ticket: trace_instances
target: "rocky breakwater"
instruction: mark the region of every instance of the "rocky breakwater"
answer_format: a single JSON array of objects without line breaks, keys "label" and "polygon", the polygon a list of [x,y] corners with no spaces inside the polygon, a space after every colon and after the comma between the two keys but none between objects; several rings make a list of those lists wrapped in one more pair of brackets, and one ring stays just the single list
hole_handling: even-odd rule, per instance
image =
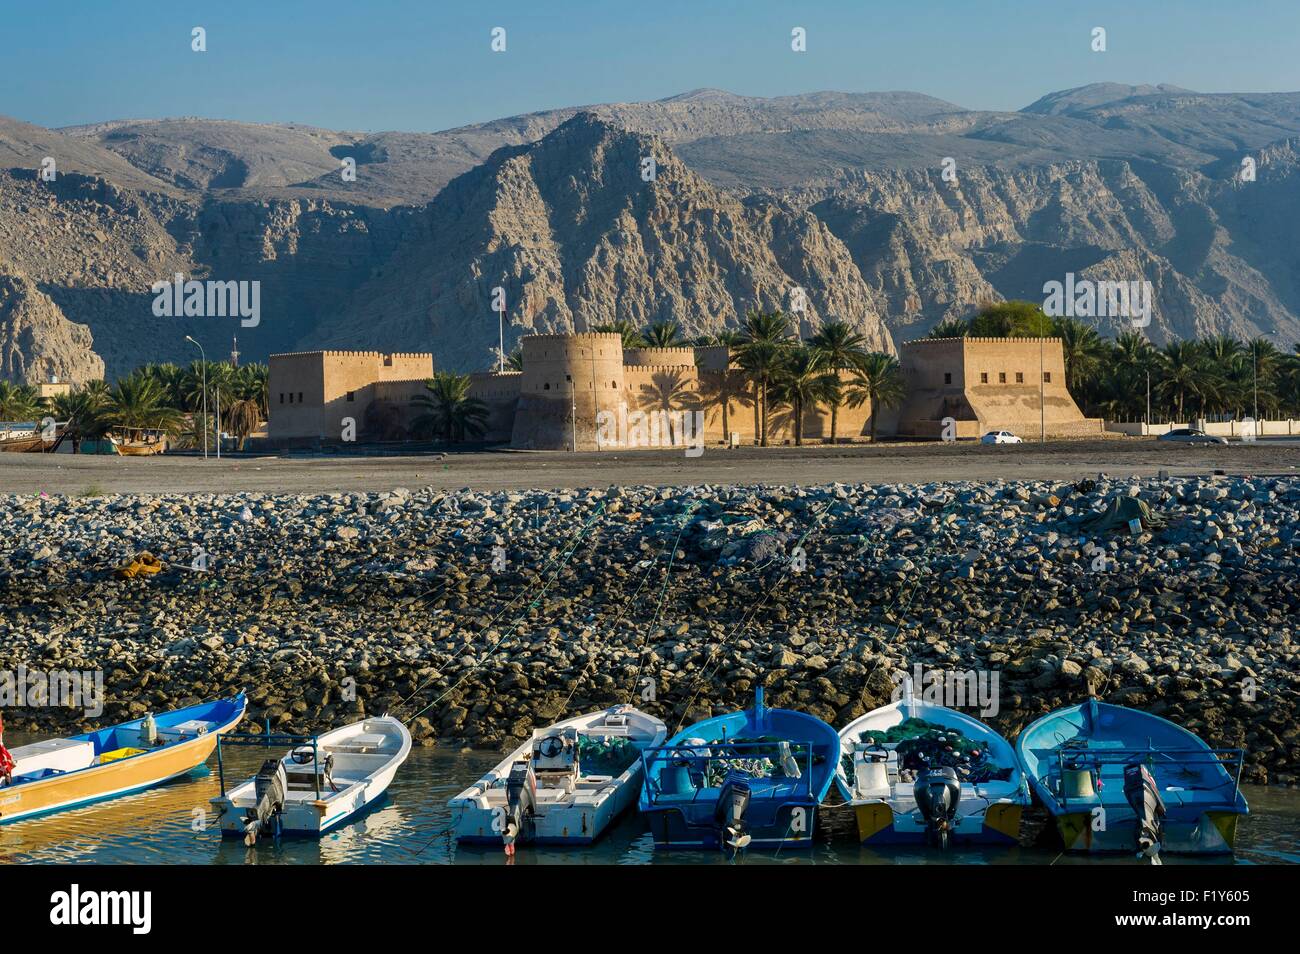
[{"label": "rocky breakwater", "polygon": [[[1090,695],[1155,712],[1195,731],[1212,744],[1247,748],[1247,781],[1294,784],[1298,774],[1297,551],[1300,546],[1300,478],[1101,479],[1093,486],[1024,482],[876,486],[628,488],[552,493],[409,492],[283,496],[0,497],[0,671],[101,671],[108,703],[97,720],[69,708],[19,706],[5,712],[8,725],[47,732],[123,719],[246,688],[252,724],[309,731],[385,710],[408,718],[420,743],[500,746],[566,714],[630,699],[676,724],[747,703],[761,681],[772,704],[804,708],[838,726],[888,698],[902,669],[997,675],[995,725],[1010,737],[1042,712]],[[113,569],[146,549],[165,561],[158,575],[120,580]]]}]

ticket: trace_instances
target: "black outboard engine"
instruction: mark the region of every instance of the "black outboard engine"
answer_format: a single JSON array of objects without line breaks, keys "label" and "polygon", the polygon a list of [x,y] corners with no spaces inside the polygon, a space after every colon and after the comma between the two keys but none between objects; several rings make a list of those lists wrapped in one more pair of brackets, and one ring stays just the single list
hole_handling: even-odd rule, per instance
[{"label": "black outboard engine", "polygon": [[1153,863],[1160,863],[1158,857],[1166,808],[1160,795],[1155,781],[1145,765],[1136,763],[1124,766],[1124,796],[1135,813],[1135,846],[1138,856],[1152,859]]},{"label": "black outboard engine", "polygon": [[531,826],[536,804],[536,780],[531,761],[518,761],[513,764],[507,779],[506,792],[506,813],[505,826],[502,833],[504,849],[507,856],[513,856],[515,852],[515,841],[522,835],[527,834],[531,835],[531,831],[525,833],[525,826]]},{"label": "black outboard engine", "polygon": [[719,793],[715,817],[722,830],[723,842],[734,851],[739,851],[748,846],[753,837],[745,832],[744,815],[747,809],[751,795],[751,789],[743,774],[732,772],[725,777]]},{"label": "black outboard engine", "polygon": [[960,784],[955,770],[948,766],[928,768],[919,775],[914,787],[914,796],[918,809],[926,823],[928,840],[942,850],[948,847],[960,799]]},{"label": "black outboard engine", "polygon": [[245,815],[245,844],[251,847],[255,843],[259,833],[268,830],[277,819],[284,806],[287,789],[287,782],[283,763],[278,759],[267,759],[256,774],[254,781],[255,805]]}]

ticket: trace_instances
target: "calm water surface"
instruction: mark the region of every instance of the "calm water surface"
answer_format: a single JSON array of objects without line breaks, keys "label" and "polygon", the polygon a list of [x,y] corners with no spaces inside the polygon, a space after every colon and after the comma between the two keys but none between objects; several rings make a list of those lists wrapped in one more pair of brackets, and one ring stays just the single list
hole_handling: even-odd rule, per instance
[{"label": "calm water surface", "polygon": [[[0,861],[60,863],[306,864],[369,863],[410,864],[505,864],[500,848],[458,847],[447,835],[452,816],[445,802],[502,758],[497,752],[458,752],[437,748],[416,748],[396,776],[385,801],[356,822],[326,835],[323,839],[262,842],[249,850],[241,841],[222,838],[207,804],[219,791],[215,767],[148,792],[44,818],[0,826]],[[1052,849],[1026,847],[954,852],[944,856],[920,850],[882,852],[863,848],[854,841],[851,813],[831,808],[823,814],[815,849],[744,855],[738,863],[920,864],[931,863],[1002,864],[1098,863],[1096,859],[1062,855]],[[1239,829],[1236,863],[1300,863],[1300,792],[1244,785],[1251,812]],[[727,864],[721,852],[655,852],[651,837],[634,811],[622,818],[596,845],[586,849],[520,848],[515,864],[617,864]],[[223,749],[228,781],[252,774],[267,755],[263,749]],[[1231,859],[1167,857],[1166,864],[1229,863]],[[32,739],[14,732],[8,740],[12,746]],[[1135,863],[1121,857],[1105,863]],[[1026,828],[1043,818],[1026,819]]]}]

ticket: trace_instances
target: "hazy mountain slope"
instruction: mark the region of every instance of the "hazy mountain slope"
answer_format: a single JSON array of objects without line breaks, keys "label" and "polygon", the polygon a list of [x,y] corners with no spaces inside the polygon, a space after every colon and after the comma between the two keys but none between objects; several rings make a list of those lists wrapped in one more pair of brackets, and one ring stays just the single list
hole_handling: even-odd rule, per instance
[{"label": "hazy mountain slope", "polygon": [[104,376],[104,364],[92,350],[92,337],[88,327],[68,321],[56,304],[38,289],[34,282],[24,276],[0,274],[0,379],[35,383],[49,380],[53,377],[78,384]]},{"label": "hazy mountain slope", "polygon": [[[497,321],[490,309],[491,289],[499,284],[507,292],[508,346],[523,333],[579,330],[623,318],[638,324],[675,319],[692,335],[738,324],[745,308],[789,307],[791,288],[804,287],[809,304],[801,319],[806,333],[831,314],[853,322],[876,348],[891,349],[890,337],[871,306],[871,296],[844,246],[814,217],[765,199],[745,204],[713,188],[689,170],[661,141],[624,131],[590,114],[580,114],[534,145],[500,150],[484,165],[453,181],[428,208],[422,239],[405,243],[380,275],[357,291],[351,307],[319,330],[319,341],[330,346],[412,347],[426,341],[445,363],[462,367],[486,366],[497,341]],[[658,171],[653,183],[641,180],[641,158],[654,154]]]},{"label": "hazy mountain slope", "polygon": [[[52,353],[83,373],[101,355],[110,378],[145,360],[191,360],[193,334],[213,357],[227,352],[235,335],[247,361],[278,351],[326,344],[433,350],[454,367],[485,366],[496,334],[486,295],[499,282],[508,289],[512,332],[675,317],[693,332],[733,323],[747,307],[775,307],[796,283],[811,291],[810,324],[832,314],[854,320],[884,347],[879,318],[903,341],[996,296],[1041,298],[1043,282],[1075,276],[1151,281],[1158,292],[1152,339],[1212,332],[1271,333],[1286,350],[1300,337],[1300,245],[1295,241],[1300,205],[1300,94],[1202,94],[1178,89],[1102,84],[1050,94],[1018,113],[972,112],[917,93],[817,93],[764,100],[704,89],[651,103],[598,105],[576,122],[577,108],[513,117],[439,133],[345,133],[300,126],[177,120],[107,122],[58,132],[0,119],[0,275],[27,282],[69,322],[89,328],[93,344],[46,321]],[[261,282],[262,317],[255,329],[229,319],[158,318],[152,315],[150,285],[180,272],[187,277]],[[0,331],[10,350],[6,374],[37,367],[41,347],[11,319]],[[638,160],[652,148],[661,163],[657,182],[641,183]],[[45,184],[36,174],[42,156],[55,155],[60,178]],[[1245,154],[1257,160],[1256,182],[1239,181]],[[356,157],[358,180],[344,184],[339,162]],[[956,184],[939,175],[946,155],[956,160]]]}]

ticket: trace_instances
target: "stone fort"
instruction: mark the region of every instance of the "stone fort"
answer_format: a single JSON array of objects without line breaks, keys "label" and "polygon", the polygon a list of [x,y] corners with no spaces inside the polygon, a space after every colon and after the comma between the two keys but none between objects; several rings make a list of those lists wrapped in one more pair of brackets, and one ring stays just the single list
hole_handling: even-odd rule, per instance
[{"label": "stone fort", "polygon": [[[708,444],[758,442],[760,410],[753,383],[744,376],[727,346],[624,349],[619,333],[525,335],[520,340],[523,371],[472,373],[470,392],[490,410],[483,441],[534,450],[606,450],[647,446],[677,446],[692,439]],[[1053,437],[1101,434],[1102,420],[1084,418],[1066,388],[1064,358],[1059,338],[953,338],[916,340],[902,344],[899,354],[907,395],[900,406],[879,409],[876,435],[938,439],[947,417],[957,438],[976,438],[990,430],[1008,429],[1029,440],[1043,427]],[[388,422],[395,434],[414,417],[410,401],[433,371],[433,355],[327,351],[270,356],[270,441],[282,446],[338,443],[344,416],[358,422],[360,440],[383,440],[375,421]],[[860,439],[871,433],[872,406],[840,406],[835,427],[839,439]],[[768,411],[769,444],[794,443],[793,409],[772,401]],[[830,438],[831,410],[824,405],[804,409],[803,439],[814,444]]]}]

